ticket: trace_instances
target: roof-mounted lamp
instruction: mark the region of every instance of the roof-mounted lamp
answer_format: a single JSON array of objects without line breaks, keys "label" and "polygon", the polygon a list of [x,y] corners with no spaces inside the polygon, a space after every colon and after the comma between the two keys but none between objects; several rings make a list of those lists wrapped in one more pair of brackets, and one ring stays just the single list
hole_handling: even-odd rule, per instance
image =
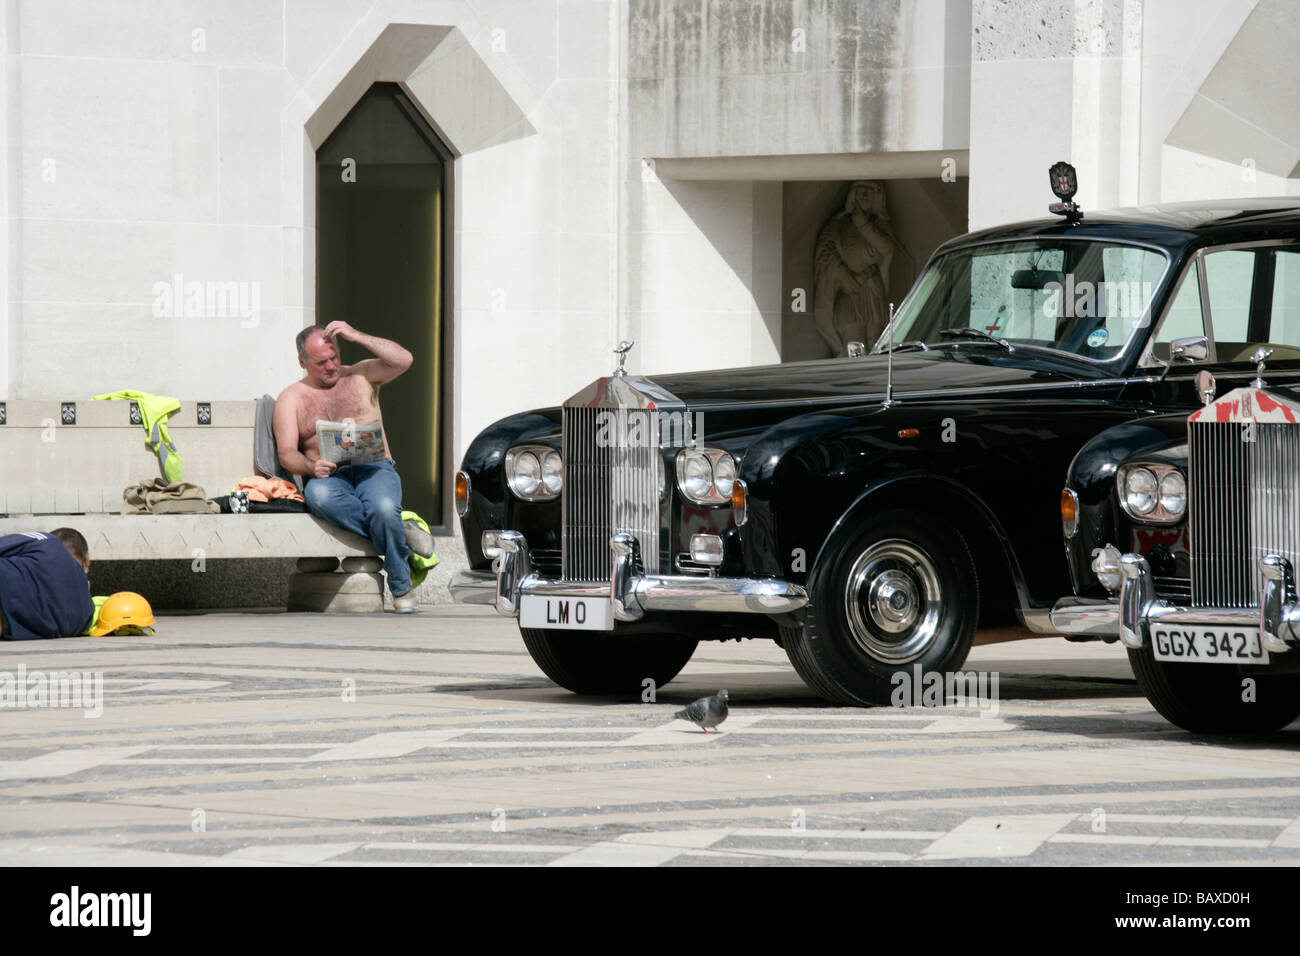
[{"label": "roof-mounted lamp", "polygon": [[1077,191],[1077,177],[1075,167],[1061,160],[1049,168],[1049,177],[1052,191],[1062,201],[1050,204],[1048,208],[1051,213],[1062,215],[1071,223],[1084,218],[1081,209],[1072,200]]}]

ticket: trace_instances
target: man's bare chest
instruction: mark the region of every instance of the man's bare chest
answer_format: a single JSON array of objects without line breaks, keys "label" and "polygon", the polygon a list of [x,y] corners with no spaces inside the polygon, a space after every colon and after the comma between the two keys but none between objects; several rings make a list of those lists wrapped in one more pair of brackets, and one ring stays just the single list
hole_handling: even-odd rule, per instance
[{"label": "man's bare chest", "polygon": [[300,431],[314,433],[316,422],[320,420],[339,422],[349,420],[368,422],[378,417],[378,410],[368,383],[361,379],[360,387],[351,381],[344,380],[328,390],[309,390],[300,406],[299,423]]}]

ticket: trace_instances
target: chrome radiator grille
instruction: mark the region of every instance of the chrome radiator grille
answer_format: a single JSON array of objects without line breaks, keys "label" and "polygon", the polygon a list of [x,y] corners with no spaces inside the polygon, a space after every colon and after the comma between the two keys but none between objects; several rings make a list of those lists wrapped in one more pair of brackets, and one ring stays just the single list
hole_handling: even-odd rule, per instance
[{"label": "chrome radiator grille", "polygon": [[609,542],[613,533],[624,532],[634,535],[640,543],[642,564],[652,574],[659,570],[658,413],[652,409],[565,407],[562,422],[564,468],[562,562],[564,580],[581,581],[609,581],[613,559]]},{"label": "chrome radiator grille", "polygon": [[1261,583],[1258,561],[1266,554],[1280,554],[1295,566],[1300,555],[1300,426],[1290,424],[1252,423],[1253,434],[1240,422],[1189,423],[1189,463],[1188,508],[1191,539],[1192,606],[1247,608],[1258,606]]}]

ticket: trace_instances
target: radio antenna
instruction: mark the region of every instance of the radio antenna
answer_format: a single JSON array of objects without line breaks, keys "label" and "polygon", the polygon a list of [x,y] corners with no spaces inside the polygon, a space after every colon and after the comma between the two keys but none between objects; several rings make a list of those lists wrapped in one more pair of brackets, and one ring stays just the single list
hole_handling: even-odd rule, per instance
[{"label": "radio antenna", "polygon": [[883,407],[888,408],[893,404],[892,391],[893,334],[894,314],[894,303],[891,302],[888,328],[887,351],[887,377],[886,392]]}]

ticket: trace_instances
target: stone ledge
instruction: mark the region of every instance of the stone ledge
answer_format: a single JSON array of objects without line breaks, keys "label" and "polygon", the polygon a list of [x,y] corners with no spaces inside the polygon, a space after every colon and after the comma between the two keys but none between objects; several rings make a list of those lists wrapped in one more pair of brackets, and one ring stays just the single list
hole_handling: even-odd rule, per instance
[{"label": "stone ledge", "polygon": [[25,531],[50,531],[60,527],[73,527],[86,537],[92,561],[133,560],[173,560],[250,558],[346,557],[377,554],[371,542],[307,514],[196,515],[145,515],[55,514],[0,518],[0,536]]}]

